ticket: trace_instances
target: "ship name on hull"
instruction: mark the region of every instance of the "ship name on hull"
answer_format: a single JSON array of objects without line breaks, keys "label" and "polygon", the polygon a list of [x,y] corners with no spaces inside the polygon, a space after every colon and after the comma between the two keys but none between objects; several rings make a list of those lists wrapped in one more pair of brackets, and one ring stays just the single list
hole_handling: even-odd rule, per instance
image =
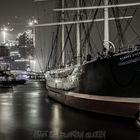
[{"label": "ship name on hull", "polygon": [[120,62],[121,61],[118,65],[120,66],[127,65],[132,63],[136,63],[136,62],[140,61],[140,52],[136,52],[136,53],[126,55],[120,58]]}]

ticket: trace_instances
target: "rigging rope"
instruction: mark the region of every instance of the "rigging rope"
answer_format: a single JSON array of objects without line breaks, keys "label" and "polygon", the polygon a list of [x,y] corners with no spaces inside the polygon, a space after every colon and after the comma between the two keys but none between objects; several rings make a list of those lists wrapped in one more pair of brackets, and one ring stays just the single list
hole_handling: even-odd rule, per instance
[{"label": "rigging rope", "polygon": [[[38,50],[36,49],[40,47],[39,46],[35,46],[34,54],[36,58],[39,65],[40,70],[43,71],[43,69],[40,62],[38,55],[36,51]],[[35,5],[37,10],[36,9],[37,12],[37,16],[39,20],[39,6],[37,4]]]},{"label": "rigging rope", "polygon": [[[92,22],[89,27],[87,31],[85,39],[83,44],[85,44],[86,40],[87,40],[91,33],[94,22]],[[92,17],[93,21],[96,17],[99,9],[96,9],[95,13],[93,15],[93,19]],[[101,4],[101,0],[100,0],[98,4],[99,6]]]},{"label": "rigging rope", "polygon": [[[124,30],[122,31],[122,35],[124,35],[128,29],[128,27],[132,27],[131,28],[136,35],[139,36],[131,25],[131,23],[132,19],[128,20],[124,20],[126,21],[126,24]],[[124,16],[127,14],[127,8],[124,13],[123,15],[120,9],[120,13]],[[132,16],[134,16],[136,14],[137,8],[135,8],[134,13],[133,11]],[[118,46],[119,46],[120,43],[120,39],[119,39],[117,47]],[[114,40],[114,42],[117,38],[117,34]],[[117,2],[118,4],[118,0],[116,0]],[[122,37],[121,38],[122,40]]]},{"label": "rigging rope", "polygon": [[[69,35],[68,35],[67,35],[64,45],[64,46],[63,50],[62,50],[59,58],[57,62],[58,65],[62,57],[62,55],[66,47],[67,42],[69,38]],[[71,33],[73,25],[71,25],[68,33],[69,34]],[[74,16],[73,20],[77,17],[75,16]]]},{"label": "rigging rope", "polygon": [[[115,20],[116,26],[118,31],[119,37],[118,45],[117,46],[121,45],[120,44],[121,42],[124,46],[125,43],[124,41],[124,37],[122,31],[122,27],[120,21],[121,20]],[[120,17],[119,10],[119,8],[112,8],[112,10],[114,17]],[[115,0],[115,4],[118,4],[118,2],[119,1]],[[111,3],[112,4],[113,4],[112,0]]]},{"label": "rigging rope", "polygon": [[[70,45],[73,57],[74,60],[75,58],[75,54],[72,43],[70,34],[68,34],[68,26],[66,24],[66,31],[68,35]],[[68,18],[70,21],[70,14],[69,16],[68,12],[66,12]],[[68,7],[68,3],[67,2],[65,3],[66,7]],[[74,1],[74,6],[76,3],[76,1]]]},{"label": "rigging rope", "polygon": [[[90,50],[90,51],[92,55],[94,51],[93,50],[90,39],[90,35],[88,35],[88,37],[86,41],[84,41],[82,46],[85,46],[86,43],[88,43],[88,46]],[[80,24],[82,25],[84,31],[83,36],[84,37],[86,33],[87,35],[86,27],[89,28],[88,27],[88,23],[85,23],[84,25],[84,23]],[[88,19],[88,15],[87,10],[82,12],[85,13],[86,17],[86,19]],[[85,0],[81,1],[83,2],[82,5],[83,7],[83,5],[86,6],[86,4]],[[80,15],[80,20],[82,20],[82,15]],[[82,36],[81,38],[81,43],[82,41]],[[90,4],[91,2],[91,0],[90,0]],[[85,28],[85,24],[86,24],[86,26]],[[94,3],[94,2],[93,1],[93,3]],[[91,4],[91,5],[92,5],[93,4]],[[92,10],[92,12],[93,12],[93,11]],[[87,47],[87,46],[86,45],[86,47]]]},{"label": "rigging rope", "polygon": [[[72,53],[74,59],[75,55],[74,57],[74,51],[72,46],[71,37],[70,39],[70,34],[68,34],[68,35],[70,46]],[[69,31],[67,25],[66,26],[66,32],[68,33]]]},{"label": "rigging rope", "polygon": [[[54,52],[55,44],[57,45],[57,41],[60,27],[61,26],[57,26],[57,30],[54,41],[52,38],[52,47],[50,55],[48,61],[48,67],[49,69],[50,62],[52,58],[53,52]],[[53,35],[54,35],[54,34],[53,33]]]}]

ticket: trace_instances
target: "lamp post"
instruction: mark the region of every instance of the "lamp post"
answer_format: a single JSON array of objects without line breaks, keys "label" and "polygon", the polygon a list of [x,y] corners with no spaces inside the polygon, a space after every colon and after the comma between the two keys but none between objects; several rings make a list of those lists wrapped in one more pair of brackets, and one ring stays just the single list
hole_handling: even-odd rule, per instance
[{"label": "lamp post", "polygon": [[[30,20],[28,24],[30,28],[31,27],[32,28],[33,38],[33,45],[35,49],[36,43],[36,28],[33,26],[38,24],[38,20],[34,19],[32,20]],[[35,73],[36,69],[36,61],[35,60],[31,60],[30,63],[32,63],[32,71],[34,71]]]},{"label": "lamp post", "polygon": [[33,27],[34,25],[38,24],[38,20],[34,19],[32,20],[30,20],[28,24],[31,28],[32,26],[33,37],[33,45],[35,48],[36,43],[35,45],[36,40],[35,36],[36,32],[35,31],[35,27]]},{"label": "lamp post", "polygon": [[3,42],[5,45],[6,42],[6,38],[8,30],[9,31],[13,31],[13,28],[10,29],[4,25],[3,26],[1,29],[3,38]]}]

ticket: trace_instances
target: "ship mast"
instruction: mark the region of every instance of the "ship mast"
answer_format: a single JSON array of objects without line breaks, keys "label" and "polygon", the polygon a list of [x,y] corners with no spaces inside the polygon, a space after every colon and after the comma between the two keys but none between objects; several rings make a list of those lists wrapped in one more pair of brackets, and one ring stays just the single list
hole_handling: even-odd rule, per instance
[{"label": "ship mast", "polygon": [[[63,23],[62,28],[62,66],[66,65],[65,64],[65,49],[64,51],[65,43],[65,25]],[[62,17],[62,22],[64,22],[65,14],[64,16],[64,12],[63,10],[61,15]],[[65,0],[62,0],[62,8],[64,8],[65,2]]]},{"label": "ship mast", "polygon": [[[77,65],[80,65],[81,63],[81,57],[80,59],[81,55],[80,42],[80,25],[78,22],[76,25],[76,33],[77,31],[76,35],[76,39],[77,43],[76,41],[77,49]],[[77,10],[77,21],[81,20],[80,19],[80,12],[81,11]],[[77,0],[77,7],[80,7],[80,2],[81,1]]]},{"label": "ship mast", "polygon": [[[50,23],[34,25],[31,27],[36,27],[55,26],[62,25],[62,64],[64,67],[65,60],[64,62],[65,56],[64,52],[65,42],[65,31],[64,29],[65,25],[76,24],[76,36],[77,54],[77,64],[80,65],[81,63],[81,56],[80,39],[80,24],[83,23],[98,22],[103,21],[104,23],[104,46],[106,50],[106,54],[107,54],[110,48],[109,45],[109,43],[112,43],[109,40],[109,21],[115,20],[126,19],[133,18],[133,16],[129,16],[119,17],[109,18],[109,9],[112,8],[130,7],[133,6],[140,6],[140,2],[134,3],[129,3],[113,5],[109,5],[109,0],[104,0],[104,5],[102,6],[96,6],[84,7],[80,7],[80,0],[77,0],[77,6],[73,8],[64,8],[64,4],[65,4],[64,0],[62,0],[62,8],[60,9],[54,9],[54,11],[61,11],[62,21],[63,22]],[[94,19],[80,20],[80,10],[93,10],[96,9],[104,9],[104,19]],[[77,11],[77,21],[69,21],[65,22],[64,19],[65,15],[64,14],[65,11]],[[36,1],[45,1],[43,0],[33,0]]]},{"label": "ship mast", "polygon": [[[104,46],[106,50],[107,53],[109,50],[109,11],[108,7],[107,7],[105,8],[104,9]],[[108,0],[105,0],[104,3],[105,6],[109,6],[108,5]]]},{"label": "ship mast", "polygon": [[[116,8],[136,6],[140,6],[140,2],[134,3],[116,4],[118,5],[114,4],[116,5],[109,5],[109,0],[104,0],[104,5],[100,6],[96,6],[82,7],[77,7],[79,6],[70,8],[58,9],[54,9],[54,11],[77,11],[79,12],[81,10],[89,10],[100,9],[104,9],[104,21],[103,19],[104,23],[104,46],[106,50],[106,54],[107,54],[110,48],[109,47],[109,43],[112,43],[109,40],[109,19],[110,21],[109,14],[109,9],[112,8]],[[81,24],[82,23],[90,22],[92,21],[80,21]],[[125,19],[128,17],[120,17],[120,18],[121,19]],[[68,24],[74,24],[74,23],[74,22],[72,23],[68,22]],[[80,22],[78,21],[78,19],[75,23],[77,22]],[[62,23],[60,24],[64,24],[66,23]],[[95,19],[94,23],[96,21]],[[119,17],[117,18],[118,19],[119,19]],[[115,17],[114,20],[116,19]]]}]

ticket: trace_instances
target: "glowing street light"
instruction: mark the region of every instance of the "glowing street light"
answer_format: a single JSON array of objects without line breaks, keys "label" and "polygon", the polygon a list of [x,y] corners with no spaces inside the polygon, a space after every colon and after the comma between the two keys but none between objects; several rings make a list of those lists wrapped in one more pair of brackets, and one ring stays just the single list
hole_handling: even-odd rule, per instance
[{"label": "glowing street light", "polygon": [[6,33],[9,31],[13,31],[13,29],[14,28],[10,29],[6,27],[5,26],[4,24],[2,29],[1,27],[1,29],[3,37],[3,42],[5,45],[6,41]]},{"label": "glowing street light", "polygon": [[38,24],[38,20],[34,19],[32,20],[30,20],[28,24],[30,28],[31,26],[32,28],[33,34],[33,45],[35,48],[35,27],[33,27],[34,25]]},{"label": "glowing street light", "polygon": [[32,20],[30,20],[28,24],[30,26],[34,26],[32,25],[38,24],[38,20],[34,19]]},{"label": "glowing street light", "polygon": [[35,18],[33,21],[34,24],[38,24],[38,22]]},{"label": "glowing street light", "polygon": [[29,22],[29,24],[28,22],[29,26],[33,26],[33,22]]}]

